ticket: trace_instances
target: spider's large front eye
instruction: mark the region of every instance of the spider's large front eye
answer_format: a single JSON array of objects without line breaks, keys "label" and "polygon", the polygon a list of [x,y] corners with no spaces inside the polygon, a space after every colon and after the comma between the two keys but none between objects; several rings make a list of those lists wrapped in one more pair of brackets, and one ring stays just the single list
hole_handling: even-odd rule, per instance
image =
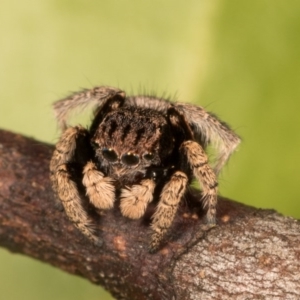
[{"label": "spider's large front eye", "polygon": [[121,160],[124,164],[131,166],[136,165],[139,163],[139,156],[130,152],[127,153],[122,155]]},{"label": "spider's large front eye", "polygon": [[113,149],[109,148],[105,148],[103,149],[102,150],[102,154],[104,158],[110,162],[114,162],[117,161],[118,157],[116,153]]}]

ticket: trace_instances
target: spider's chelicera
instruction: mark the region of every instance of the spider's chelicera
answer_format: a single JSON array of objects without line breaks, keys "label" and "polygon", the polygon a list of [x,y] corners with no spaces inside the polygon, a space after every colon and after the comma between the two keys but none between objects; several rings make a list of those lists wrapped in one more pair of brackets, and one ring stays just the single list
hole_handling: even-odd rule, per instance
[{"label": "spider's chelicera", "polygon": [[[217,175],[241,140],[227,125],[201,107],[179,102],[174,103],[167,100],[148,96],[136,96],[126,97],[125,92],[116,88],[105,86],[101,86],[75,93],[55,103],[54,107],[59,124],[63,132],[57,144],[50,163],[51,179],[53,188],[64,207],[66,213],[80,231],[95,242],[99,239],[93,229],[92,222],[81,200],[81,191],[82,187],[90,202],[96,208],[102,210],[113,208],[115,200],[120,200],[121,213],[128,218],[137,219],[143,216],[149,203],[156,197],[158,198],[156,209],[152,217],[151,227],[153,231],[150,244],[150,250],[155,251],[172,223],[179,204],[193,178],[198,180],[202,189],[202,202],[207,211],[206,215],[208,224],[215,224],[218,185]],[[69,114],[74,108],[83,107],[90,104],[95,107],[94,118],[90,127],[86,129],[81,126],[69,127],[66,122]],[[210,166],[205,149],[210,144],[214,147],[216,154],[214,165]]]}]

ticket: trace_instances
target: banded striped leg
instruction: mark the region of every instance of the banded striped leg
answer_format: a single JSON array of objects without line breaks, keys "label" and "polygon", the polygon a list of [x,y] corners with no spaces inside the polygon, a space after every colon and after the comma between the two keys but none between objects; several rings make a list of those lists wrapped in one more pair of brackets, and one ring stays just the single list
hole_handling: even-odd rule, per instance
[{"label": "banded striped leg", "polygon": [[189,104],[183,103],[176,103],[176,109],[183,113],[190,126],[194,129],[194,135],[197,141],[204,145],[211,144],[216,151],[216,157],[215,162],[213,168],[215,173],[218,175],[223,167],[230,157],[233,152],[235,151],[241,140],[239,136],[224,122],[220,120],[214,115],[206,111],[204,108]]},{"label": "banded striped leg", "polygon": [[53,188],[64,207],[66,213],[69,218],[81,232],[96,243],[100,242],[93,232],[92,225],[84,208],[82,205],[80,196],[75,182],[71,178],[68,168],[68,163],[72,161],[74,154],[78,137],[86,134],[86,130],[82,127],[69,127],[62,135],[58,143],[57,144],[50,163],[50,179],[51,179]]},{"label": "banded striped leg", "polygon": [[85,89],[81,91],[72,94],[65,98],[55,102],[53,106],[57,120],[61,129],[64,130],[68,127],[66,122],[69,116],[71,111],[80,107],[85,108],[88,104],[96,108],[102,107],[111,100],[118,98],[121,102],[125,100],[125,92],[116,88],[111,87],[107,86],[99,86],[92,89]]},{"label": "banded striped leg", "polygon": [[218,188],[218,184],[216,175],[213,170],[208,163],[208,158],[202,147],[196,142],[192,141],[186,141],[181,145],[181,149],[187,158],[188,162],[190,165],[195,176],[199,182],[202,188],[203,202],[203,207],[207,208],[207,212],[206,216],[208,224],[215,225],[216,221],[216,209]]},{"label": "banded striped leg", "polygon": [[185,192],[187,187],[188,179],[186,174],[180,171],[176,171],[169,180],[164,187],[161,193],[159,202],[156,210],[152,218],[152,223],[151,227],[154,232],[152,235],[150,246],[150,252],[154,252],[158,247],[161,241],[172,223],[178,208],[179,203],[181,200]]},{"label": "banded striped leg", "polygon": [[151,179],[146,179],[141,181],[140,185],[134,185],[130,187],[127,187],[121,190],[120,200],[121,198],[120,208],[123,215],[129,218],[134,219],[138,219],[144,215],[148,204],[153,200],[153,195],[155,186],[155,182]]}]

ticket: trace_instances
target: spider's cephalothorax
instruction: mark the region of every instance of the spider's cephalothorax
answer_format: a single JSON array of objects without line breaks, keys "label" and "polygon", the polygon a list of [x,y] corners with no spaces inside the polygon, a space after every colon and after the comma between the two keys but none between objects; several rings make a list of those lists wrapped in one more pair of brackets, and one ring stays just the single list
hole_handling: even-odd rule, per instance
[{"label": "spider's cephalothorax", "polygon": [[[217,197],[217,175],[241,140],[226,124],[207,112],[203,108],[189,104],[170,102],[166,100],[147,96],[126,97],[124,92],[116,88],[103,86],[88,90],[84,90],[59,101],[54,104],[57,118],[63,132],[54,152],[50,163],[51,179],[54,190],[64,206],[66,213],[82,233],[97,242],[98,240],[85,207],[82,203],[80,191],[83,187],[91,204],[98,209],[111,209],[118,196],[121,211],[124,216],[135,219],[143,216],[149,203],[153,200],[154,195],[159,195],[156,210],[152,217],[152,228],[153,232],[150,247],[151,252],[156,250],[168,229],[171,225],[180,202],[193,178],[198,180],[202,189],[204,207],[207,209],[207,221],[211,224],[215,223]],[[68,127],[66,123],[69,112],[78,107],[90,104],[95,105],[94,118],[89,130],[80,126]],[[208,144],[214,146],[217,156],[212,167],[208,164],[208,159],[205,149]]]},{"label": "spider's cephalothorax", "polygon": [[165,117],[161,113],[148,109],[136,107],[128,107],[124,106],[108,113],[101,122],[97,122],[97,128],[92,138],[92,142],[94,146],[95,154],[99,163],[99,168],[108,176],[112,178],[117,182],[128,185],[133,184],[146,177],[147,171],[154,167],[159,168],[168,166],[174,148],[174,144],[172,130]]}]

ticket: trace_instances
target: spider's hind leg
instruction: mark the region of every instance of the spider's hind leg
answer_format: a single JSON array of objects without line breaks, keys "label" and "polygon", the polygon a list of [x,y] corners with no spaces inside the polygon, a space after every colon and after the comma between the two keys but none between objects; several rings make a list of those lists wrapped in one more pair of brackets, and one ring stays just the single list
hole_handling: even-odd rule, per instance
[{"label": "spider's hind leg", "polygon": [[87,132],[83,127],[77,126],[75,127],[69,127],[62,135],[59,141],[56,145],[50,164],[50,177],[53,189],[57,195],[63,206],[68,217],[82,233],[98,244],[99,240],[94,234],[91,222],[82,204],[77,185],[73,179],[69,167],[69,163],[73,161],[77,142],[80,137],[86,136]]},{"label": "spider's hind leg", "polygon": [[202,188],[203,201],[203,205],[207,210],[206,218],[209,225],[215,225],[216,221],[216,209],[217,201],[218,185],[217,178],[215,173],[208,163],[208,158],[205,152],[201,146],[197,142],[189,140],[184,142],[181,146],[181,150],[187,158],[188,162],[192,169],[193,173],[198,180]]},{"label": "spider's hind leg", "polygon": [[69,116],[72,111],[78,108],[84,108],[88,105],[91,105],[98,111],[106,104],[112,100],[114,100],[119,103],[122,103],[126,97],[125,92],[119,89],[107,86],[101,86],[90,89],[85,89],[81,91],[72,94],[65,98],[55,102],[53,106],[57,120],[61,129],[66,131],[67,127],[67,120]]},{"label": "spider's hind leg", "polygon": [[188,121],[189,125],[193,128],[193,131],[196,141],[205,147],[210,143],[216,151],[216,158],[213,167],[215,174],[219,174],[223,167],[230,157],[233,152],[235,151],[241,140],[237,134],[224,122],[217,118],[215,115],[208,112],[201,107],[189,104],[183,103],[177,103],[176,108],[179,112],[183,114]]}]

